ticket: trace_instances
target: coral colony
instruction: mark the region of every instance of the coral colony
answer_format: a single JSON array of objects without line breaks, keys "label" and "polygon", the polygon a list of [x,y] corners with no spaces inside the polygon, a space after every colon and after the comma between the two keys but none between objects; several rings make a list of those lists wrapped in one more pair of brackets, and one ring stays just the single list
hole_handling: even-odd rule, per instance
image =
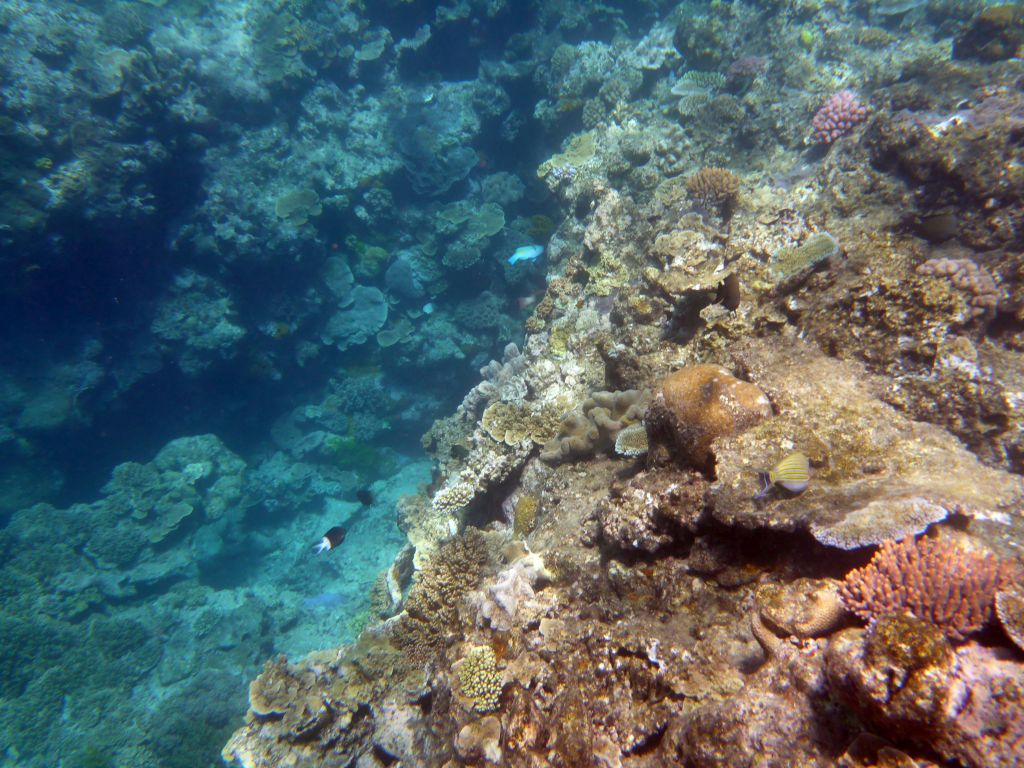
[{"label": "coral colony", "polygon": [[1014,768],[1024,761],[1024,12],[1000,1],[825,3],[539,0],[337,1],[8,0],[0,3],[0,252],[6,322],[0,369],[0,763],[11,768],[387,768],[723,768],[736,766]]},{"label": "coral colony", "polygon": [[842,90],[828,99],[812,118],[811,124],[813,131],[812,138],[816,143],[830,144],[849,133],[854,127],[865,120],[867,116],[867,109],[860,102],[856,94],[849,90]]}]

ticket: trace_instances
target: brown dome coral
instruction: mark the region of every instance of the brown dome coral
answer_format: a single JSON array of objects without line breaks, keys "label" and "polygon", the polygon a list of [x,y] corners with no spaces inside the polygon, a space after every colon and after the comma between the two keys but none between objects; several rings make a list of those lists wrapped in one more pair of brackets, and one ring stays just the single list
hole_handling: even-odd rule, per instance
[{"label": "brown dome coral", "polygon": [[722,366],[701,364],[688,366],[665,377],[647,413],[646,420],[652,443],[667,447],[677,458],[704,469],[712,459],[711,446],[716,439],[736,435],[772,415],[770,401],[756,385],[738,379]]}]

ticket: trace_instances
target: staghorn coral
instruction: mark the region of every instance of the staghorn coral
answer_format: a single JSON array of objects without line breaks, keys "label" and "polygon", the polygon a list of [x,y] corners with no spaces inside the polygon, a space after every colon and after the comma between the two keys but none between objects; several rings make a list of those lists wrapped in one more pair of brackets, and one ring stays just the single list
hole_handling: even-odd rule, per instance
[{"label": "staghorn coral", "polygon": [[503,685],[501,673],[498,669],[497,662],[493,649],[489,646],[471,648],[466,654],[457,670],[463,695],[473,700],[473,709],[479,713],[488,713],[498,709]]},{"label": "staghorn coral", "polygon": [[990,618],[1000,577],[999,562],[989,553],[976,553],[945,539],[907,539],[900,542],[884,541],[869,564],[848,574],[840,589],[840,597],[846,607],[863,620],[869,621],[885,615],[907,613],[936,625],[953,641],[961,641],[984,626]]},{"label": "staghorn coral", "polygon": [[705,467],[711,459],[712,444],[715,440],[740,433],[773,415],[769,400],[757,386],[738,379],[722,366],[702,364],[688,366],[665,377],[647,412],[648,433],[652,443],[668,447],[676,456],[698,467]]},{"label": "staghorn coral", "polygon": [[391,639],[395,646],[409,654],[413,659],[423,662],[431,660],[444,648],[449,633],[456,630],[459,603],[477,584],[488,558],[485,541],[479,530],[469,527],[462,535],[443,545],[427,562],[411,590],[404,606],[405,611],[391,629]]}]

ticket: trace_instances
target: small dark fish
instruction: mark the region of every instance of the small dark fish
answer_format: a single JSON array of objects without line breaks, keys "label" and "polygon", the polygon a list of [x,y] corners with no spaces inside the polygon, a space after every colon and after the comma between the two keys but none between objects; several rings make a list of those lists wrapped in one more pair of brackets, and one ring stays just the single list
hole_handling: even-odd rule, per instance
[{"label": "small dark fish", "polygon": [[715,303],[720,303],[730,311],[735,311],[739,306],[741,299],[741,295],[739,279],[737,273],[729,273],[718,287],[715,299]]},{"label": "small dark fish", "polygon": [[335,526],[326,532],[321,540],[314,548],[316,553],[332,550],[339,546],[344,541],[346,534],[346,530],[341,526]]},{"label": "small dark fish", "polygon": [[356,497],[360,503],[368,507],[374,503],[374,496],[371,490],[367,488],[361,488],[356,493]]}]

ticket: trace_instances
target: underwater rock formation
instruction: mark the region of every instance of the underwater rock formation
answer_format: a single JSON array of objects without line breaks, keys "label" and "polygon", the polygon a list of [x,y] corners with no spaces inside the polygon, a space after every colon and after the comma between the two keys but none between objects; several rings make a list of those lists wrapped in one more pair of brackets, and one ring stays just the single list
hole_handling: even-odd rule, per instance
[{"label": "underwater rock formation", "polygon": [[[985,466],[946,432],[930,425],[911,421],[873,395],[869,380],[860,366],[830,358],[801,340],[789,337],[781,348],[754,341],[739,346],[734,354],[773,401],[778,414],[742,434],[714,443],[717,479],[712,488],[715,518],[728,525],[779,530],[807,529],[824,545],[851,549],[909,536],[954,513],[981,520],[999,519],[1016,531],[1024,485],[1020,477]],[[780,491],[757,501],[758,472],[794,448],[803,452],[811,461],[811,483],[806,491],[792,498]]]},{"label": "underwater rock formation", "polygon": [[997,649],[970,644],[954,651],[938,628],[912,617],[894,616],[880,620],[867,630],[853,629],[843,631],[830,640],[826,654],[829,683],[836,695],[885,737],[927,745],[945,759],[967,766],[1011,766],[1019,763],[1021,741],[1024,736],[1024,664]]}]

